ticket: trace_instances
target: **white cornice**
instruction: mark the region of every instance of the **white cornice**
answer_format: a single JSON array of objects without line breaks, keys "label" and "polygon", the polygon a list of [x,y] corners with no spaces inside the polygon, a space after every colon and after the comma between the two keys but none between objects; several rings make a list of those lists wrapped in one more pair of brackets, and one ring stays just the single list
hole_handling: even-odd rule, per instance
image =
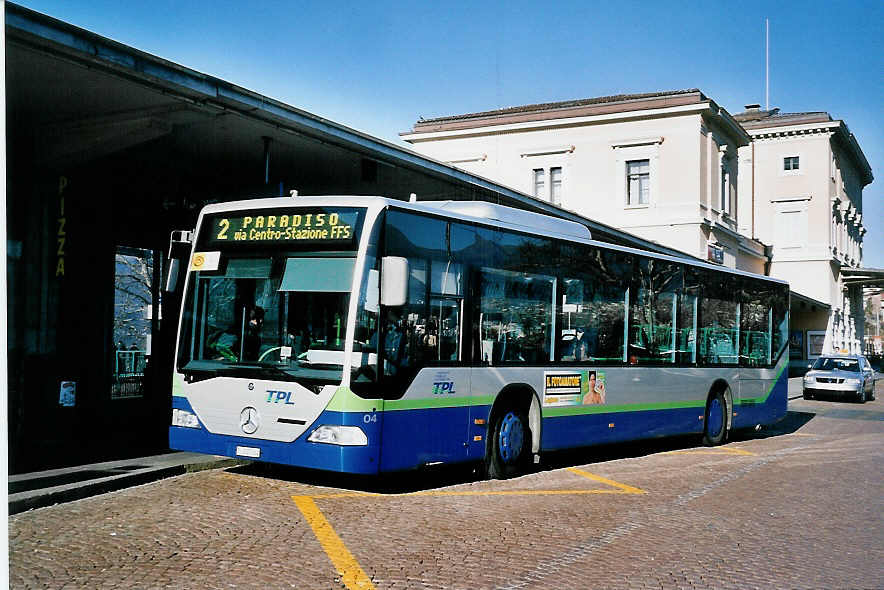
[{"label": "white cornice", "polygon": [[829,132],[833,132],[839,128],[841,124],[840,120],[839,121],[823,122],[784,126],[746,129],[747,133],[755,139],[811,134]]},{"label": "white cornice", "polygon": [[417,143],[430,140],[475,135],[489,135],[534,129],[556,128],[612,122],[620,120],[626,120],[665,116],[680,116],[705,112],[710,110],[709,102],[670,107],[611,113],[590,116],[546,119],[499,125],[484,125],[461,129],[430,132],[415,132],[400,134],[401,139],[408,142]]}]

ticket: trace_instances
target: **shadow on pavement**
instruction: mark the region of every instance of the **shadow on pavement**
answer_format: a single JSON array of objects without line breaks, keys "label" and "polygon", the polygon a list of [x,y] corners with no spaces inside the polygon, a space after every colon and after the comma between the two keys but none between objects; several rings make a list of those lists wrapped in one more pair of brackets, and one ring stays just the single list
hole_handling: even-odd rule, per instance
[{"label": "shadow on pavement", "polygon": [[268,463],[251,463],[238,467],[228,469],[228,472],[277,480],[352,491],[385,494],[399,494],[415,492],[483,480],[482,471],[474,464],[461,464],[419,469],[411,471],[385,474],[377,476],[342,474]]},{"label": "shadow on pavement", "polygon": [[[439,466],[377,476],[365,476],[333,473],[274,464],[256,462],[228,469],[228,472],[316,486],[370,493],[397,494],[425,491],[448,486],[477,482],[485,479],[481,465],[467,464]],[[632,442],[600,445],[544,453],[542,464],[533,466],[528,472],[547,471],[620,459],[641,457],[676,450],[701,447],[700,435],[686,435],[644,440]],[[815,417],[814,413],[789,411],[779,423],[756,432],[751,430],[736,431],[731,434],[730,442],[736,442],[773,437],[794,433]]]},{"label": "shadow on pavement", "polygon": [[786,415],[782,420],[775,424],[763,428],[759,431],[749,430],[738,431],[732,434],[730,441],[734,442],[767,438],[795,433],[814,418],[818,415],[813,412],[787,411]]}]

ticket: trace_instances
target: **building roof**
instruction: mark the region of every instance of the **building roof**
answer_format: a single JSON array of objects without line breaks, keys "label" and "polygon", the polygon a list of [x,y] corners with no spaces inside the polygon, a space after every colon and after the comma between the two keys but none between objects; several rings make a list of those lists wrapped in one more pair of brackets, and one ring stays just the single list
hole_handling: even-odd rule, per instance
[{"label": "building roof", "polygon": [[737,138],[740,145],[747,145],[751,138],[725,109],[721,108],[700,90],[694,88],[635,94],[624,94],[548,103],[532,104],[478,112],[424,119],[420,118],[414,125],[413,129],[399,134],[407,141],[413,142],[429,136],[424,134],[456,132],[486,127],[570,119],[687,106],[710,111],[712,115],[720,117],[725,127]]},{"label": "building roof", "polygon": [[619,103],[625,103],[685,95],[694,95],[698,96],[696,103],[707,99],[697,88],[690,89],[634,94],[624,94],[573,100],[525,105],[465,114],[438,117],[426,119],[422,118],[416,123],[416,127],[424,125],[467,120],[532,112],[543,112],[592,105]]},{"label": "building roof", "polygon": [[830,114],[826,112],[808,112],[782,113],[779,108],[764,110],[757,108],[749,108],[741,113],[734,114],[733,117],[746,129],[762,128],[804,124],[824,122],[832,122],[833,120]]}]

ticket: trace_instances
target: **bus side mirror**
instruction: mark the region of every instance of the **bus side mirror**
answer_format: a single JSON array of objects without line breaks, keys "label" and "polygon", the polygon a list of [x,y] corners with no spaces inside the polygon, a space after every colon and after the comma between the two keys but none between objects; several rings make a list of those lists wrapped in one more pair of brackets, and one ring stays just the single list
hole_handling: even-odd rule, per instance
[{"label": "bus side mirror", "polygon": [[381,273],[381,304],[385,306],[400,306],[405,304],[407,300],[408,280],[409,273],[408,266],[408,260],[403,257],[399,257],[387,256],[382,258]]},{"label": "bus side mirror", "polygon": [[165,292],[172,292],[176,291],[182,270],[186,268],[188,258],[190,254],[193,233],[189,231],[176,230],[171,233],[168,257],[168,271],[165,284]]}]

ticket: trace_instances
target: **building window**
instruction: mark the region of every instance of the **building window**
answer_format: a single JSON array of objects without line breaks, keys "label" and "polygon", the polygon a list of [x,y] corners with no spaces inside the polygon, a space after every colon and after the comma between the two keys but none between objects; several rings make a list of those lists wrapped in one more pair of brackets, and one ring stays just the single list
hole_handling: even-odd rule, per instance
[{"label": "building window", "polygon": [[534,197],[542,200],[545,196],[545,168],[533,169]]},{"label": "building window", "polygon": [[799,170],[799,156],[788,156],[783,158],[783,171],[795,171]]},{"label": "building window", "polygon": [[784,248],[795,248],[805,246],[807,238],[807,211],[805,202],[799,202],[795,203],[784,203],[779,209],[776,219],[776,240],[773,246]]},{"label": "building window", "polygon": [[649,172],[650,162],[647,158],[643,160],[634,160],[626,162],[627,199],[627,205],[645,205],[649,203],[650,176]]},{"label": "building window", "polygon": [[562,167],[552,167],[550,170],[550,203],[558,205],[561,203],[562,187]]},{"label": "building window", "polygon": [[839,252],[838,240],[839,234],[839,226],[838,219],[834,211],[831,218],[830,237],[830,241],[833,251]]},{"label": "building window", "polygon": [[720,210],[725,214],[735,218],[736,192],[736,186],[735,177],[732,172],[732,162],[730,158],[723,158],[721,167],[720,178]]},{"label": "building window", "polygon": [[726,166],[722,166],[721,171],[720,203],[720,207],[723,212],[727,214],[730,214],[729,191],[729,172]]}]

